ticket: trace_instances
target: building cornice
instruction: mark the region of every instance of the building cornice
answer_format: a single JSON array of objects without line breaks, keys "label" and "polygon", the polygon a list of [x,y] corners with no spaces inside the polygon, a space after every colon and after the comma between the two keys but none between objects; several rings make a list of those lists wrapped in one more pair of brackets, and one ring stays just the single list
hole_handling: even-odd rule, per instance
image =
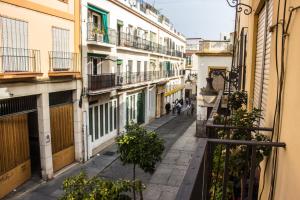
[{"label": "building cornice", "polygon": [[212,56],[219,57],[232,57],[232,53],[230,52],[224,52],[216,53],[202,52],[197,52],[196,55],[203,56],[210,56],[214,57]]},{"label": "building cornice", "polygon": [[72,21],[75,21],[75,17],[72,14],[65,12],[52,8],[36,3],[26,0],[0,0],[0,2],[2,2],[14,5],[20,7],[32,10],[38,12],[50,15],[64,19]]}]

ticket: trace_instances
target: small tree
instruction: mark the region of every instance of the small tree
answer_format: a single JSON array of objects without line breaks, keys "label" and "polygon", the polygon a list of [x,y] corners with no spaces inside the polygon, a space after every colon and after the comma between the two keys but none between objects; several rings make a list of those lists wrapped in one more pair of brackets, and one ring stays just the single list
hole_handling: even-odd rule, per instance
[{"label": "small tree", "polygon": [[[153,173],[156,167],[156,163],[161,161],[162,157],[162,154],[164,150],[164,141],[159,138],[158,134],[152,131],[148,131],[143,127],[134,123],[129,124],[131,125],[127,125],[125,134],[117,137],[116,142],[118,146],[118,151],[120,154],[120,159],[124,164],[133,164],[133,181],[141,185],[140,181],[136,181],[136,166],[139,166],[144,172],[149,173]],[[133,189],[133,198],[136,199],[135,192],[135,186]]]}]

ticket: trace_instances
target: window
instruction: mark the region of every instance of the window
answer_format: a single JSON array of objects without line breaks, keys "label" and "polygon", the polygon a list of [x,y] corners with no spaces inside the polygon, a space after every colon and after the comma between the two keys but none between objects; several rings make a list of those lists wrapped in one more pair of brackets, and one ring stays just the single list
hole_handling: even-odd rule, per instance
[{"label": "window", "polygon": [[103,119],[104,121],[103,112],[103,105],[100,105],[100,132],[101,138],[104,134],[104,129],[103,124],[104,126]]},{"label": "window", "polygon": [[9,72],[10,71],[29,71],[30,62],[29,57],[30,53],[28,49],[28,23],[24,21],[20,20],[13,19],[1,16],[0,17],[0,34],[1,42],[0,46],[3,48],[2,52],[3,56],[2,61],[3,71]]},{"label": "window", "polygon": [[109,121],[108,116],[108,103],[106,103],[105,106],[105,134],[108,134],[108,129],[109,131],[108,124],[108,119]]},{"label": "window", "polygon": [[93,109],[91,106],[89,109],[89,134],[90,134],[92,138],[92,142],[93,140],[93,129],[94,131],[93,122]]},{"label": "window", "polygon": [[94,56],[89,56],[89,62],[88,64],[90,73],[89,71],[89,73],[93,75],[97,75],[102,74],[102,66],[103,58]]},{"label": "window", "polygon": [[116,103],[118,102],[114,101],[114,109],[113,107],[114,111],[114,129],[117,129],[117,107]]},{"label": "window", "polygon": [[98,124],[99,120],[99,115],[98,106],[94,107],[95,111],[94,109],[94,115],[95,123],[94,121],[95,127],[95,139],[96,141],[99,137],[99,122]]},{"label": "window", "polygon": [[109,115],[110,121],[109,119],[110,125],[110,131],[113,131],[113,111],[112,102],[109,102]]},{"label": "window", "polygon": [[52,58],[53,56],[52,63],[53,67],[52,65],[53,70],[62,70],[69,69],[71,64],[71,56],[69,44],[70,42],[70,31],[65,29],[54,27],[52,27],[52,52],[53,50]]},{"label": "window", "polygon": [[192,60],[191,56],[187,56],[186,58],[186,62],[188,66],[191,65],[192,65]]}]

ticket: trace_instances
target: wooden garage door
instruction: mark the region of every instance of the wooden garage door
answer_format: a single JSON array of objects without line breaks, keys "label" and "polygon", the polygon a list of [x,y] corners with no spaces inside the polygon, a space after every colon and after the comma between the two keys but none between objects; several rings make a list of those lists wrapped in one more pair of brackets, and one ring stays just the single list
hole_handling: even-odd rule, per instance
[{"label": "wooden garage door", "polygon": [[69,104],[59,105],[51,107],[50,110],[51,132],[52,151],[53,157],[53,168],[55,172],[68,165],[74,162],[75,158],[74,141],[73,118],[73,104],[71,103]]},{"label": "wooden garage door", "polygon": [[[272,25],[273,7],[273,1],[271,0],[266,2],[265,6],[262,9],[259,15],[258,22],[257,40],[256,61],[255,76],[254,95],[253,104],[255,108],[261,109],[264,116],[267,105],[267,101],[269,85],[270,67],[270,60],[271,42],[271,38],[272,34],[268,31],[270,26]],[[264,122],[262,120],[261,124],[262,126]]]},{"label": "wooden garage door", "polygon": [[27,180],[31,176],[30,169],[30,159],[29,140],[28,131],[27,114],[16,115],[6,116],[0,117],[0,143],[1,141],[0,150],[0,199],[9,192]]}]

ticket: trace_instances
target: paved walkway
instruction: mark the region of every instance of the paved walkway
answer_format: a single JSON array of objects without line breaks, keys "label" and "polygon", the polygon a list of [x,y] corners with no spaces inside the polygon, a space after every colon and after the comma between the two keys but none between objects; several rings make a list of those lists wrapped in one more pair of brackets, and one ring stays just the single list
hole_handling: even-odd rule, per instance
[{"label": "paved walkway", "polygon": [[182,182],[190,162],[197,146],[199,139],[195,138],[196,122],[194,122],[176,142],[169,150],[163,160],[154,173],[151,178],[144,193],[144,200],[171,200],[175,199],[178,190]]},{"label": "paved walkway", "polygon": [[[76,163],[68,168],[66,171],[56,176],[53,180],[46,182],[36,178],[33,178],[6,197],[5,199],[14,200],[20,199],[25,200],[52,200],[56,199],[63,194],[62,188],[62,184],[65,178],[78,174],[81,170],[85,170],[90,177],[98,175],[105,169],[110,167],[114,161],[118,161],[117,146],[114,144],[105,149],[94,157],[88,161],[84,163]],[[170,114],[154,120],[154,121],[144,127],[150,130],[155,130],[161,127],[172,120],[177,117]]]}]

